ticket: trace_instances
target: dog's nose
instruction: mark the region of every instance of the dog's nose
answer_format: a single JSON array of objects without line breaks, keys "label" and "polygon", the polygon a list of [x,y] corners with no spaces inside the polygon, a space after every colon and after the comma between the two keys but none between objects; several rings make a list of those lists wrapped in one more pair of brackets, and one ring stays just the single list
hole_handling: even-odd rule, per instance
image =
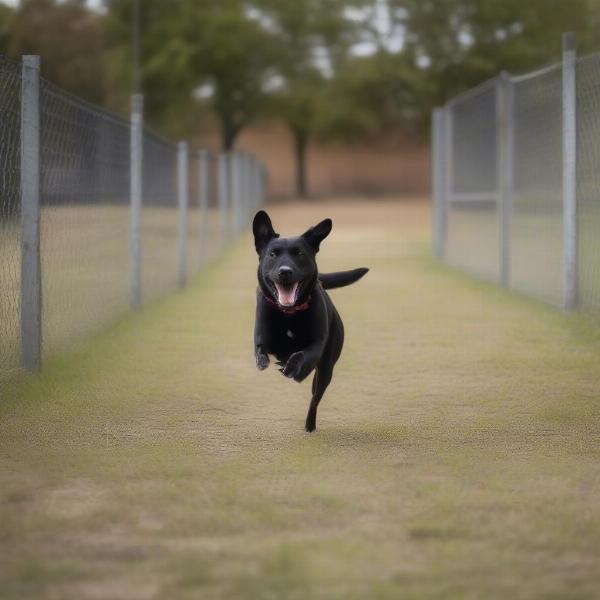
[{"label": "dog's nose", "polygon": [[289,280],[291,277],[293,272],[291,267],[283,265],[285,266],[280,266],[278,272],[279,277],[283,280]]}]

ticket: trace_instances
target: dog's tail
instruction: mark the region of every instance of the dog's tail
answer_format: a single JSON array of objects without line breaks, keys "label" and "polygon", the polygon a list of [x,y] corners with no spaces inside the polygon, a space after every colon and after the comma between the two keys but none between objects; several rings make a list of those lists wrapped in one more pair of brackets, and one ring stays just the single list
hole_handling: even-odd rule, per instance
[{"label": "dog's tail", "polygon": [[319,279],[324,289],[331,289],[343,287],[351,284],[362,278],[369,270],[368,268],[358,268],[353,270],[330,273],[323,273],[319,274]]}]

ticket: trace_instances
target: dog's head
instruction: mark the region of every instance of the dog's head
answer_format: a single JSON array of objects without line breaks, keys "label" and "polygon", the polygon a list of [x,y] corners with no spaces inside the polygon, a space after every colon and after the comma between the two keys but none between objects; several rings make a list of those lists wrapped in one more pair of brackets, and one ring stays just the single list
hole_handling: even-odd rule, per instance
[{"label": "dog's head", "polygon": [[332,219],[325,219],[298,237],[282,238],[274,230],[268,214],[264,211],[260,211],[254,216],[253,229],[256,250],[259,256],[258,280],[263,293],[275,301],[283,308],[290,308],[304,301],[314,288],[318,280],[318,271],[316,261],[316,254],[322,241],[332,230]]}]

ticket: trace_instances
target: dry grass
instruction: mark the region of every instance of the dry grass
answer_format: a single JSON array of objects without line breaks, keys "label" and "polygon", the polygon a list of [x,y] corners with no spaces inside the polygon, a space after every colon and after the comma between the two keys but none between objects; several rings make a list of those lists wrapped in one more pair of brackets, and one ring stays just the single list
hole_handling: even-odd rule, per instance
[{"label": "dry grass", "polygon": [[[66,205],[43,208],[41,219],[42,228],[41,237],[43,324],[43,351],[46,358],[71,348],[83,339],[104,329],[128,311],[130,304],[129,221],[129,205]],[[142,212],[142,293],[144,303],[177,289],[178,211],[174,208],[148,206]],[[18,226],[14,224],[0,229],[0,256],[4,257],[0,265],[0,382],[11,376],[20,366],[20,242]],[[211,262],[220,248],[218,215],[216,209],[209,211],[205,230],[198,207],[189,211],[188,271],[193,274],[198,273],[203,261]]]},{"label": "dry grass", "polygon": [[295,385],[272,369],[260,375],[254,368],[251,340],[255,260],[248,236],[184,292],[148,308],[74,354],[52,363],[42,377],[14,383],[0,406],[0,596],[7,598],[343,598],[594,598],[600,586],[600,392],[600,334],[581,317],[571,317],[440,268],[428,259],[427,236],[429,217],[423,204],[357,203],[280,207],[273,210],[274,223],[284,232],[295,232],[325,216],[334,217],[334,234],[322,245],[322,270],[366,265],[373,269],[359,285],[332,293],[347,327],[347,347],[321,407],[317,434],[301,431],[311,384]]}]

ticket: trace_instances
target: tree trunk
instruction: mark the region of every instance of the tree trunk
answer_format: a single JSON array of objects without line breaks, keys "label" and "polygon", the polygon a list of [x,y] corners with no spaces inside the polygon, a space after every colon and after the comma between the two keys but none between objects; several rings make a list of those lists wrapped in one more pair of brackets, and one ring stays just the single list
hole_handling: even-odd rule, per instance
[{"label": "tree trunk", "polygon": [[229,115],[221,115],[221,129],[222,147],[225,152],[231,152],[234,147],[236,139],[242,127],[235,123],[233,118]]},{"label": "tree trunk", "polygon": [[305,131],[297,129],[293,129],[295,160],[296,171],[295,175],[296,185],[296,195],[301,198],[306,198],[308,194],[307,185],[306,154],[308,142],[308,137]]}]

